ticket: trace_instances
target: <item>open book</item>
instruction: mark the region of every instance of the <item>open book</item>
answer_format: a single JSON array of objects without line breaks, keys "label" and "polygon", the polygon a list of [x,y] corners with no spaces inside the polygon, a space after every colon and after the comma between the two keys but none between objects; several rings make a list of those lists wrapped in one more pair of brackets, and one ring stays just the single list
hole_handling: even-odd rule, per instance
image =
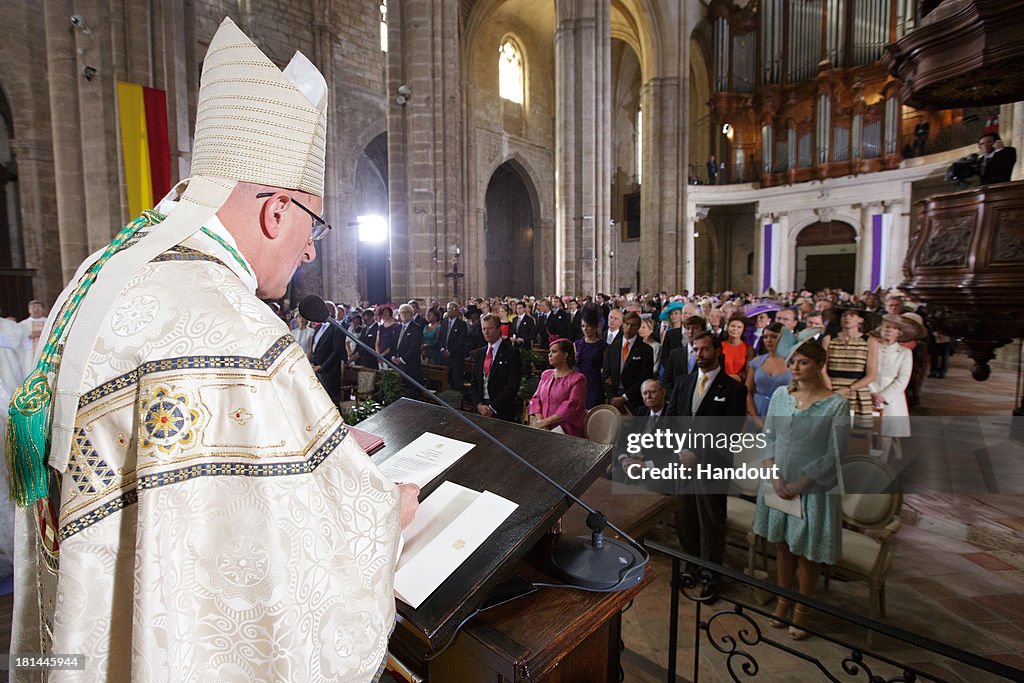
[{"label": "open book", "polygon": [[518,504],[487,491],[477,492],[446,480],[420,504],[413,522],[403,531],[404,547],[399,560],[394,583],[395,595],[415,609],[446,580],[517,508]]}]

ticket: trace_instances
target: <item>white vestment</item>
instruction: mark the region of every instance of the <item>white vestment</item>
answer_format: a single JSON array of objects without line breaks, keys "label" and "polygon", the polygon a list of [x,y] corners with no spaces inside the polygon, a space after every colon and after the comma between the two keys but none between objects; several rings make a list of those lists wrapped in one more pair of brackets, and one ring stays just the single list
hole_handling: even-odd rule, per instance
[{"label": "white vestment", "polygon": [[[283,322],[255,296],[255,279],[229,250],[200,232],[140,269],[122,292],[102,325],[86,371],[67,469],[62,473],[57,528],[59,552],[53,553],[35,504],[19,515],[13,654],[85,654],[85,672],[51,672],[51,681],[369,681],[379,669],[395,619],[393,576],[400,532],[398,490],[384,479],[349,434],[303,353]],[[213,219],[214,229],[230,244],[231,236]]]},{"label": "white vestment", "polygon": [[[0,318],[0,382],[6,388],[8,399],[16,387],[20,385],[29,372],[31,359],[30,352],[26,352],[31,346],[25,327],[10,320]],[[5,402],[3,412],[6,412],[7,405]]]}]

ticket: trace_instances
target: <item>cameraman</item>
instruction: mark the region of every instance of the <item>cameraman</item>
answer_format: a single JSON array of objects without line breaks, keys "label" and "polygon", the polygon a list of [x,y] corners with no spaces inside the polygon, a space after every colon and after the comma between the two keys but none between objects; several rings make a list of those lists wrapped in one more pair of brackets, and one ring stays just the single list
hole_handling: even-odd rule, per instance
[{"label": "cameraman", "polygon": [[978,172],[980,176],[982,185],[1006,182],[1010,181],[1013,167],[1016,161],[1016,150],[1012,147],[1005,147],[997,133],[985,133],[979,138],[978,143],[980,154],[978,161]]}]

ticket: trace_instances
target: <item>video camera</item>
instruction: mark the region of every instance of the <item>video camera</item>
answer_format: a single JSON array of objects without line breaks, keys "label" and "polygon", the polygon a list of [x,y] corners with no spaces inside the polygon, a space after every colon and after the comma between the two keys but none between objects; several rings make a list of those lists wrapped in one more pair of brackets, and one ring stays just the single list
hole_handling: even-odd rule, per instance
[{"label": "video camera", "polygon": [[958,190],[966,188],[970,184],[966,181],[975,176],[980,175],[979,155],[972,153],[953,162],[947,170],[945,179],[953,184],[954,188]]}]

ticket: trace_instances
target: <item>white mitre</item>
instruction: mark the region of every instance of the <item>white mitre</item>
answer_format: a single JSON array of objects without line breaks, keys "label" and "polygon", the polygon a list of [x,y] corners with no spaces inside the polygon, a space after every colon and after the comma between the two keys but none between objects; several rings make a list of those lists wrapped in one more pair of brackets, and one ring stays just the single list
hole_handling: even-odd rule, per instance
[{"label": "white mitre", "polygon": [[227,17],[212,40],[204,61],[197,112],[196,130],[192,156],[192,175],[226,179],[297,190],[323,197],[327,119],[327,85],[322,75],[305,56],[297,52],[283,72]]},{"label": "white mitre", "polygon": [[[239,181],[323,195],[327,114],[327,85],[321,73],[298,51],[282,73],[229,18],[225,18],[212,40],[204,62],[198,104],[191,177],[177,186],[186,186],[174,211],[133,246],[119,251],[106,263],[80,306],[72,329],[64,336],[65,349],[60,362],[53,403],[49,464],[60,472],[65,470],[75,429],[75,420],[88,357],[114,301],[141,266],[196,233],[224,204]],[[77,283],[100,254],[96,252],[81,265],[71,284]],[[75,287],[69,285],[56,301],[53,310],[61,310]],[[57,316],[51,316],[41,338],[47,339]]]}]

